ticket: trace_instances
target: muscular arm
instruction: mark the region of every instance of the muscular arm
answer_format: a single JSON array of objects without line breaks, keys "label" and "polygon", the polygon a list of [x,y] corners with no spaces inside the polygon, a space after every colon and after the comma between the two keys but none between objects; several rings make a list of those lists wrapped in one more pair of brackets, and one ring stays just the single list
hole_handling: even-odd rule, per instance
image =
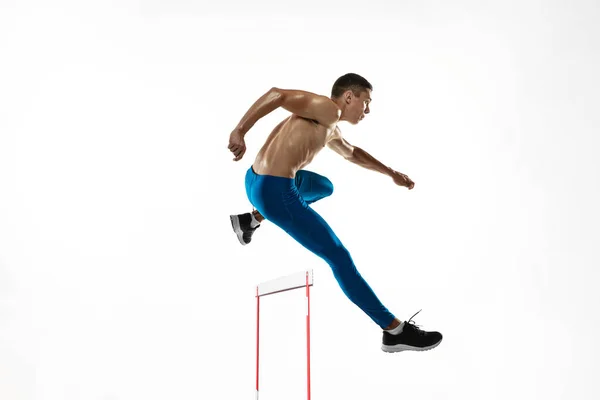
[{"label": "muscular arm", "polygon": [[365,151],[358,147],[352,145],[342,138],[341,133],[336,126],[332,139],[328,142],[328,146],[343,157],[352,162],[365,168],[376,171],[391,177],[397,185],[406,187],[411,191],[414,187],[414,183],[409,177],[386,166]]},{"label": "muscular arm", "polygon": [[326,126],[330,126],[336,123],[339,119],[341,112],[335,103],[327,97],[304,91],[298,90],[287,90],[274,87],[258,99],[250,108],[242,118],[234,130],[244,136],[252,128],[257,121],[278,108],[281,107],[292,113],[306,118],[315,120]]},{"label": "muscular arm", "polygon": [[346,159],[362,167],[379,172],[392,177],[395,171],[392,169],[386,166],[362,149],[347,142],[341,135],[338,129],[336,127],[336,132],[333,137],[328,143],[328,146],[337,153],[341,155]]}]

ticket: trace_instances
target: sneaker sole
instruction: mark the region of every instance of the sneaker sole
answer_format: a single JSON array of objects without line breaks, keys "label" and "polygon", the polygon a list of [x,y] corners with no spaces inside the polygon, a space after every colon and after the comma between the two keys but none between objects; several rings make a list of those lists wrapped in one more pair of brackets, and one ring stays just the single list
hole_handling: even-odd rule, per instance
[{"label": "sneaker sole", "polygon": [[235,215],[230,215],[230,218],[233,229],[237,236],[240,243],[245,246],[246,244],[243,239],[243,233],[240,227],[239,222],[239,218]]},{"label": "sneaker sole", "polygon": [[394,353],[404,351],[427,351],[432,349],[438,346],[442,341],[441,339],[440,341],[430,346],[424,347],[415,347],[413,346],[400,344],[396,345],[382,345],[381,349],[385,352],[390,353]]}]

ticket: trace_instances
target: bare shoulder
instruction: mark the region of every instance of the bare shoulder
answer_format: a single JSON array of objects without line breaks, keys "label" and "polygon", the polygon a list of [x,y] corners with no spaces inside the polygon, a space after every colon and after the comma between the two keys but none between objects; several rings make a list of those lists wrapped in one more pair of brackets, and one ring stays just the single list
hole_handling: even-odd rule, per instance
[{"label": "bare shoulder", "polygon": [[301,90],[294,90],[275,88],[271,89],[280,96],[281,107],[289,111],[302,117],[316,121],[321,124],[331,128],[338,122],[341,116],[341,111],[334,101],[328,97],[310,92]]},{"label": "bare shoulder", "polygon": [[341,130],[336,126],[331,135],[327,143],[328,147],[345,158],[349,159],[353,156],[354,148],[351,144],[346,141],[342,136]]},{"label": "bare shoulder", "polygon": [[332,138],[342,138],[342,134],[340,128],[336,125],[332,133]]}]

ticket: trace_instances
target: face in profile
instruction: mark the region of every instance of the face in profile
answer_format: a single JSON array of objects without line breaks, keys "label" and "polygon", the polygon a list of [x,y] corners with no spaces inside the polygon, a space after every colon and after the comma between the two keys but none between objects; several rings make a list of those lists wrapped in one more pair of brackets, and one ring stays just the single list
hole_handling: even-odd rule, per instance
[{"label": "face in profile", "polygon": [[363,91],[357,97],[352,91],[348,91],[346,95],[347,106],[346,109],[346,117],[349,122],[354,125],[359,123],[370,111],[369,107],[371,100],[371,89],[367,89]]}]

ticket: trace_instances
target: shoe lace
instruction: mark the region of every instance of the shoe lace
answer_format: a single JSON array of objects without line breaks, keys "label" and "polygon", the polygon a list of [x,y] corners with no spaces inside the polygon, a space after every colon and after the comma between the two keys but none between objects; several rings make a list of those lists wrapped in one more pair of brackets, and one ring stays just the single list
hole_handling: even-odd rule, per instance
[{"label": "shoe lace", "polygon": [[407,322],[407,324],[411,325],[417,333],[421,334],[425,333],[419,328],[420,326],[421,325],[416,325],[412,319],[419,313],[423,310],[421,309],[410,318]]}]

